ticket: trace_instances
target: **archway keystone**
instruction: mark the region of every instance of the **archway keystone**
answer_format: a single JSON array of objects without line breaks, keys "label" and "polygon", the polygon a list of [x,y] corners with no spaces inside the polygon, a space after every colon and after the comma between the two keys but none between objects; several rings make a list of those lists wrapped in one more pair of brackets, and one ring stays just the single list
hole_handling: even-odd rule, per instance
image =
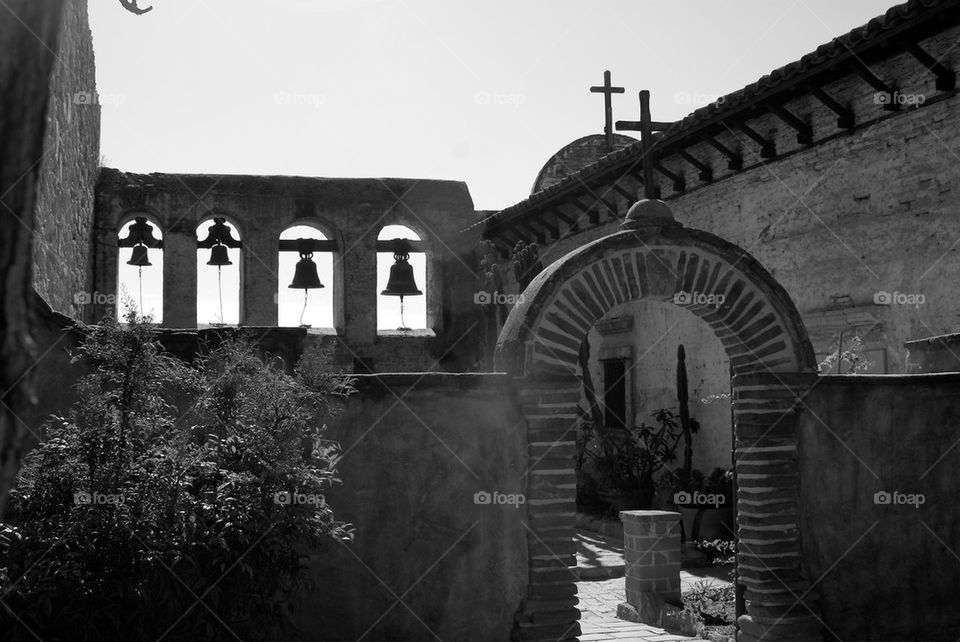
[{"label": "archway keystone", "polygon": [[575,516],[576,477],[574,470],[577,406],[579,400],[578,349],[591,328],[614,307],[637,299],[667,302],[686,308],[708,324],[726,349],[732,372],[739,545],[737,560],[740,579],[746,588],[747,613],[738,620],[740,640],[822,640],[819,612],[802,567],[796,417],[804,393],[815,381],[817,368],[812,347],[798,312],[783,287],[746,251],[714,235],[678,225],[665,203],[648,199],[632,206],[620,231],[576,249],[546,268],[529,286],[507,320],[498,340],[497,365],[515,376],[527,425],[530,468],[527,491],[529,575],[528,595],[516,615],[515,638],[520,640],[575,639],[579,632],[572,541]]}]

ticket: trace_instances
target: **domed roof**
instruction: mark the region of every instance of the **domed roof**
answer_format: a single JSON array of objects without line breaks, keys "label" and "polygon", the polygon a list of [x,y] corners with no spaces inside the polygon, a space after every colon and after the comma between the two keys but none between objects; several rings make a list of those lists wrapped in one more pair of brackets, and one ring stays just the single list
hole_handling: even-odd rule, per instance
[{"label": "domed roof", "polygon": [[656,199],[643,199],[631,205],[619,229],[631,229],[657,225],[664,226],[677,225],[671,209],[664,201]]},{"label": "domed roof", "polygon": [[605,134],[592,134],[576,140],[563,147],[550,158],[540,171],[534,183],[531,194],[538,192],[577,172],[606,155],[629,145],[636,143],[637,139],[619,134],[613,134],[613,149],[608,148]]}]

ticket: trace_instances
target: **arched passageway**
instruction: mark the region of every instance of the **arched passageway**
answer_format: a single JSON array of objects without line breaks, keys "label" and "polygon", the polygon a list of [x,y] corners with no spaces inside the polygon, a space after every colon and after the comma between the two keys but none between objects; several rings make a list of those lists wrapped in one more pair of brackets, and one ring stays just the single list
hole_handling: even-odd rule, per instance
[{"label": "arched passageway", "polygon": [[796,420],[799,401],[818,375],[813,349],[799,315],[786,292],[760,264],[744,250],[714,235],[678,225],[666,204],[652,199],[634,204],[618,232],[575,250],[542,271],[523,293],[522,301],[512,310],[498,340],[497,365],[517,377],[519,395],[528,430],[527,508],[529,581],[527,595],[516,617],[515,634],[522,640],[575,638],[579,631],[575,577],[566,566],[576,565],[572,540],[575,511],[576,476],[573,468],[579,392],[577,357],[580,344],[596,322],[617,305],[636,300],[664,301],[685,307],[709,324],[723,345],[731,364],[736,468],[739,482],[737,492],[738,574],[745,587],[748,614],[740,620],[741,639],[821,639],[819,613],[802,567]]}]

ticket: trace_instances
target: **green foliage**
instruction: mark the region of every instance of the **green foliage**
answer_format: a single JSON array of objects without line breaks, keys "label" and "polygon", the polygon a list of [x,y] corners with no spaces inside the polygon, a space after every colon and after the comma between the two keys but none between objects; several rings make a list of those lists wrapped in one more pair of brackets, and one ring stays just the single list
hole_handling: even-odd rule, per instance
[{"label": "green foliage", "polygon": [[276,363],[266,364],[249,344],[231,340],[189,366],[162,351],[153,325],[131,314],[124,325],[109,321],[91,329],[77,356],[92,370],[77,383],[79,400],[65,417],[56,417],[46,426],[43,443],[27,456],[12,503],[9,523],[0,525],[0,593],[9,609],[0,614],[4,639],[34,639],[27,629],[46,640],[237,640],[293,639],[288,599],[306,586],[304,551],[315,551],[331,540],[351,541],[352,528],[337,520],[323,493],[338,481],[336,466],[340,446],[324,438],[323,420],[336,411],[336,402],[353,392],[348,378],[328,371],[322,351],[307,352],[291,377]]}]

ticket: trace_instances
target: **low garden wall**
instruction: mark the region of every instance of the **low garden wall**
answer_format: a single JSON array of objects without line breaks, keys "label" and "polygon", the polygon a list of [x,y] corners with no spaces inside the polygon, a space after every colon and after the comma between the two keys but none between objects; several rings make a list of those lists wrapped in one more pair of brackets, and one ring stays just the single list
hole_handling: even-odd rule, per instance
[{"label": "low garden wall", "polygon": [[960,374],[935,374],[931,375],[822,376],[805,398],[808,410],[799,414],[803,561],[814,591],[819,592],[826,639],[955,641],[960,630],[960,612],[955,607],[956,580],[960,575],[960,485],[956,482],[960,461]]},{"label": "low garden wall", "polygon": [[509,640],[515,614],[527,588],[526,506],[515,495],[524,492],[522,476],[527,464],[526,429],[507,376],[486,374],[413,374],[358,375],[358,393],[350,398],[342,415],[329,427],[329,437],[340,442],[345,453],[340,466],[343,483],[326,496],[338,517],[356,525],[356,540],[348,545],[334,543],[313,554],[311,577],[318,583],[318,591],[305,597],[299,608],[304,640],[429,640]]}]

